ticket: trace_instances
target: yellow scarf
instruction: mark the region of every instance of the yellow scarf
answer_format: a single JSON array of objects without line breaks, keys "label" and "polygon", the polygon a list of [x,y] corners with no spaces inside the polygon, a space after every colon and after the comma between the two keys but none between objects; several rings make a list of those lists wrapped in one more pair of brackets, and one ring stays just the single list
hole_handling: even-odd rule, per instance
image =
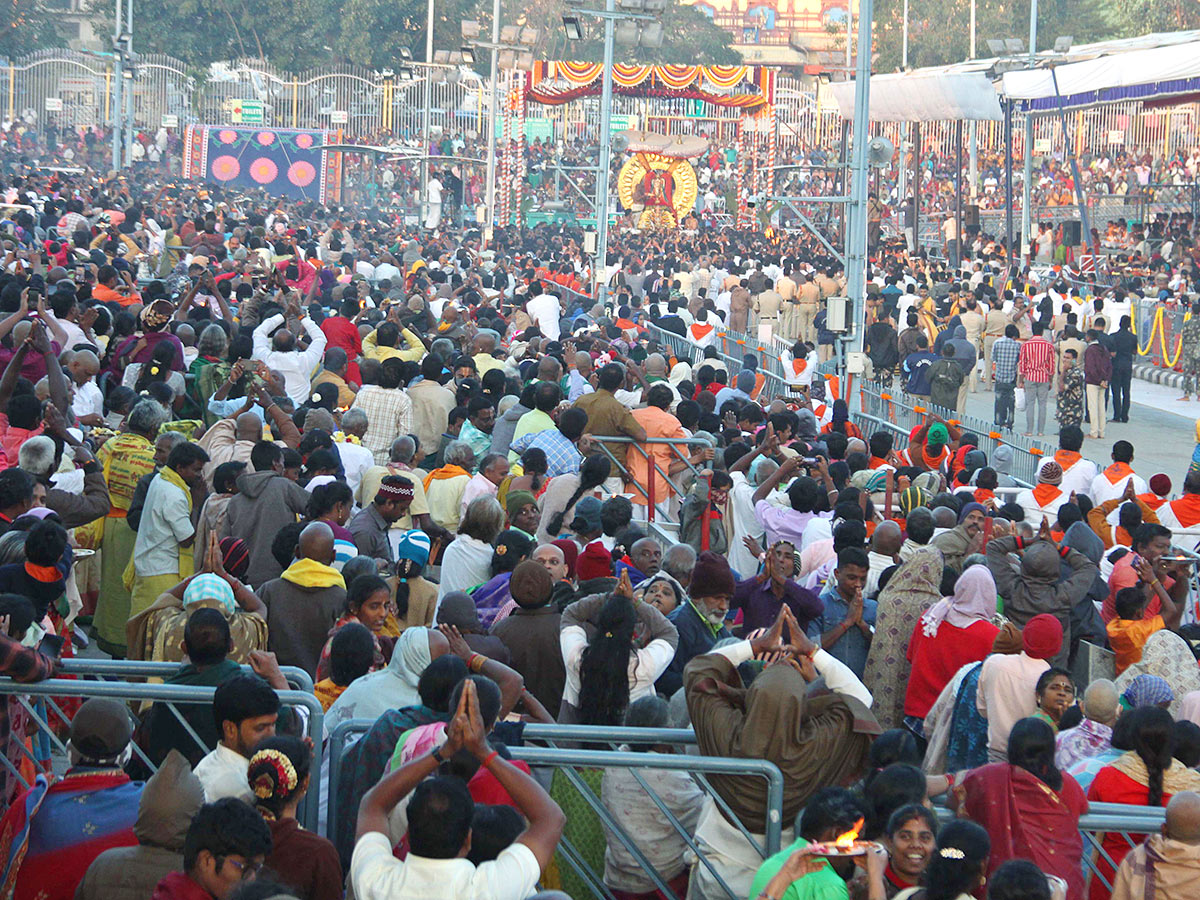
[{"label": "yellow scarf", "polygon": [[281,574],[282,578],[299,586],[314,588],[325,588],[335,585],[345,588],[345,583],[341,574],[335,569],[311,559],[305,558],[296,561],[286,570]]},{"label": "yellow scarf", "polygon": [[190,487],[175,470],[167,466],[163,466],[159,472],[159,477],[182,490],[187,500],[188,508],[190,514],[192,507],[193,501]]},{"label": "yellow scarf", "polygon": [[469,473],[463,468],[456,465],[450,464],[435,470],[428,475],[422,484],[426,491],[434,480],[443,480],[453,478],[460,476],[469,476]]}]

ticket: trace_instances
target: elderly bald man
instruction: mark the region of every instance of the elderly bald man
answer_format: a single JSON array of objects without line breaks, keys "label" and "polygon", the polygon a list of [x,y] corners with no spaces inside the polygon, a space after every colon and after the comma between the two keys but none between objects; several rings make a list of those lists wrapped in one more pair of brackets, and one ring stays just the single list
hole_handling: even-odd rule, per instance
[{"label": "elderly bald man", "polygon": [[253,446],[264,438],[262,417],[249,409],[254,404],[271,419],[273,436],[277,443],[294,449],[299,446],[301,435],[292,418],[279,408],[260,386],[245,400],[241,412],[222,419],[215,423],[197,442],[207,451],[209,458],[203,473],[207,486],[211,491],[213,474],[219,464],[232,461],[249,463]]},{"label": "elderly bald man", "polygon": [[[1113,682],[1107,679],[1096,679],[1083,691],[1082,704],[1083,719],[1078,726],[1063,731],[1056,736],[1055,763],[1060,770],[1066,771],[1081,763],[1101,760],[1110,761],[1121,754],[1112,747],[1113,727],[1120,713],[1119,692]],[[1093,772],[1098,771],[1098,765],[1088,765]]]},{"label": "elderly bald man", "polygon": [[104,398],[96,382],[100,367],[99,358],[92,350],[81,349],[71,354],[71,358],[66,364],[67,375],[74,386],[74,396],[71,409],[82,426],[89,427],[104,426]]},{"label": "elderly bald man", "polygon": [[1126,855],[1114,878],[1112,900],[1193,900],[1197,895],[1197,887],[1200,883],[1200,794],[1190,791],[1182,791],[1175,794],[1167,805],[1161,834],[1152,835]]},{"label": "elderly bald man", "polygon": [[[267,581],[257,592],[267,608],[268,649],[275,653],[280,666],[293,665],[305,669],[314,679],[322,648],[332,627],[344,611],[346,595],[345,583],[340,573],[332,567],[335,556],[334,535],[328,524],[319,521],[308,524],[300,533],[294,553],[294,560],[278,578]],[[276,539],[286,541],[287,528]]]},{"label": "elderly bald man", "polygon": [[568,401],[573,403],[583,395],[594,392],[594,388],[590,381],[594,367],[591,355],[585,351],[578,351],[570,361]]},{"label": "elderly bald man", "polygon": [[480,378],[489,371],[493,369],[503,369],[503,363],[493,355],[497,347],[498,342],[492,333],[480,333],[475,336],[472,345],[472,357],[476,365],[477,372]]}]

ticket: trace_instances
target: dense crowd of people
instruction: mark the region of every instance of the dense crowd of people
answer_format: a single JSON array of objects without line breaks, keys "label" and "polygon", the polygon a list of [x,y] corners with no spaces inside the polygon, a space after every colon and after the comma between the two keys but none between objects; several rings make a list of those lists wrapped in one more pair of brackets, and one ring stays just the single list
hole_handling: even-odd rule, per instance
[{"label": "dense crowd of people", "polygon": [[[1102,444],[1109,393],[1116,421],[1129,414],[1129,302],[1192,272],[1189,262],[1160,257],[1104,295],[1083,297],[1056,274],[1016,271],[981,237],[952,265],[885,242],[872,257],[865,340],[875,386],[903,390],[932,411],[911,434],[865,427],[817,365],[833,352],[827,300],[845,291],[844,270],[810,237],[702,227],[694,233],[614,233],[603,273],[610,301],[597,305],[582,232],[568,225],[498,230],[490,243],[468,226],[427,231],[367,208],[352,212],[176,182],[146,167],[119,179],[30,169],[6,177],[0,326],[0,671],[23,683],[47,678],[80,652],[178,664],[166,683],[214,689],[211,705],[63,700],[51,720],[68,752],[54,753],[32,705],[11,694],[0,722],[4,892],[17,898],[479,897],[520,900],[542,890],[574,898],[880,899],[1189,897],[1200,870],[1200,644],[1187,551],[1200,541],[1200,465],[1184,473],[1138,473],[1132,444]],[[528,723],[693,729],[696,756],[771,761],[783,775],[782,809],[769,809],[759,776],[693,773],[652,764],[681,747],[647,738],[645,769],[579,767],[572,775],[521,760]],[[1011,446],[988,453],[952,416],[976,384],[996,392],[996,426],[1011,428],[1022,389],[1029,433],[1046,433],[1047,395],[1057,391],[1057,446],[1028,487],[1013,481]],[[1077,826],[1092,801],[1166,808],[1162,833],[1106,836],[1094,862]],[[784,338],[782,388],[759,353],[720,353],[716,333],[765,328]],[[307,672],[324,715],[318,731],[303,706],[280,702],[290,668]],[[343,751],[331,794],[328,738],[345,722],[367,722]],[[783,849],[760,852],[776,823]],[[958,814],[939,828],[934,802]]]}]

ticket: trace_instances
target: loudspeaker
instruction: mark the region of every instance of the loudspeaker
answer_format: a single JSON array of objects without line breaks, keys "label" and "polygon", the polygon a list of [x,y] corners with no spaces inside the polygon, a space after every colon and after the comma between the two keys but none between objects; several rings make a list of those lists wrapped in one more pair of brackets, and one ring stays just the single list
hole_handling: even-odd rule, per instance
[{"label": "loudspeaker", "polygon": [[966,208],[964,220],[964,228],[979,228],[979,208],[978,204],[968,204]]},{"label": "loudspeaker", "polygon": [[1081,222],[1069,220],[1062,223],[1063,235],[1063,242],[1069,246],[1077,246],[1082,244],[1082,229]]}]

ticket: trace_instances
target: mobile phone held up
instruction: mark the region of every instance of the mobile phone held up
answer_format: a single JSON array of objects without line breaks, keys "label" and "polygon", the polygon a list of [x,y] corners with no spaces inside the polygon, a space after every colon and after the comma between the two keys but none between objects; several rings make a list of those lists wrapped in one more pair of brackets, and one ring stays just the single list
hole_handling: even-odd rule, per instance
[{"label": "mobile phone held up", "polygon": [[49,658],[57,660],[61,657],[62,648],[65,642],[65,638],[61,635],[45,634],[39,644],[38,651],[43,655]]}]

